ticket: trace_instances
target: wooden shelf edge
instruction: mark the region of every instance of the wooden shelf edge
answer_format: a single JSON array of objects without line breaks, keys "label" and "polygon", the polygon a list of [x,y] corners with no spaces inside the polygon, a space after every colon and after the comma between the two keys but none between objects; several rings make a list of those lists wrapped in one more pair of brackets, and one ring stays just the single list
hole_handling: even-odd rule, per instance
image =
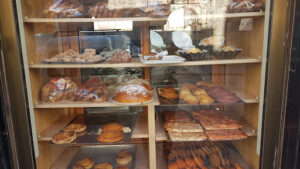
[{"label": "wooden shelf edge", "polygon": [[[156,21],[167,21],[168,17],[157,18],[149,17],[138,17],[118,18],[32,18],[24,17],[24,19],[23,19],[25,23],[43,23],[47,22],[54,23],[75,23],[94,22],[114,21],[127,21],[144,22],[149,21],[147,22]],[[187,17],[184,19],[200,19],[219,18],[230,18],[249,17],[256,17],[265,16],[265,12],[245,12],[243,13],[236,13],[216,14],[202,15]]]},{"label": "wooden shelf edge", "polygon": [[93,64],[29,64],[29,68],[36,69],[58,68],[100,68],[121,67],[158,67],[179,66],[191,66],[212,65],[233,64],[240,64],[255,63],[259,63],[261,62],[261,58],[256,58],[246,57],[244,58],[230,59],[218,60],[214,60],[194,61],[186,61],[182,63],[174,64],[154,64],[152,65],[144,64],[136,59],[135,58],[133,62],[127,63],[123,63],[111,64],[107,63]]},{"label": "wooden shelf edge", "polygon": [[54,122],[51,126],[40,133],[38,135],[38,141],[51,141],[53,135],[57,134],[60,131],[68,124],[73,120],[75,119],[76,115],[72,115],[68,116],[66,115],[62,115],[59,119]]}]

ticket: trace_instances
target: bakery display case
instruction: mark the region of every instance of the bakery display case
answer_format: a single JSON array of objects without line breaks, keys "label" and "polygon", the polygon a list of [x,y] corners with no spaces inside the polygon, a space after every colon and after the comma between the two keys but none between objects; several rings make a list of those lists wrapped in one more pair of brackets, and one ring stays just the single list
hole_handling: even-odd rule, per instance
[{"label": "bakery display case", "polygon": [[212,168],[258,169],[260,165],[263,114],[270,8],[270,0],[141,0],[137,1],[103,0],[16,0],[27,91],[28,95],[32,132],[37,169],[89,168],[140,169]]}]

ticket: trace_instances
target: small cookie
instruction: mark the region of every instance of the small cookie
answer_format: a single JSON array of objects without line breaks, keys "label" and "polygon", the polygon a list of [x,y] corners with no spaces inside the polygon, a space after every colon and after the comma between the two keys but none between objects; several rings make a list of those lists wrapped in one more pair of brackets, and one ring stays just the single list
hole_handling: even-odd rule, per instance
[{"label": "small cookie", "polygon": [[90,169],[92,168],[94,164],[94,160],[91,158],[85,158],[77,162],[76,163],[73,167],[73,169],[81,169],[83,167],[85,169]]},{"label": "small cookie", "polygon": [[94,169],[113,169],[113,165],[111,163],[107,162],[105,162],[95,165]]},{"label": "small cookie", "polygon": [[198,98],[196,96],[192,95],[185,95],[184,98],[185,103],[190,104],[198,104],[199,102]]},{"label": "small cookie", "polygon": [[72,131],[76,132],[76,133],[85,131],[87,127],[85,124],[73,124],[75,123],[71,124],[67,126],[62,130],[65,131]]},{"label": "small cookie", "polygon": [[132,154],[129,152],[125,150],[122,151],[117,155],[116,160],[115,158],[117,164],[122,165],[124,166],[129,164],[132,160]]}]

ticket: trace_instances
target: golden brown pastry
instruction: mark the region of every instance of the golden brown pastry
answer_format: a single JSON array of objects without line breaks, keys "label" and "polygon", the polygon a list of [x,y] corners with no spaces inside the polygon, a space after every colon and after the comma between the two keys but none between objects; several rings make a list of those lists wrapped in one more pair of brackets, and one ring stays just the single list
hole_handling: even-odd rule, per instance
[{"label": "golden brown pastry", "polygon": [[73,131],[69,131],[71,132],[61,132],[57,134],[52,137],[52,142],[56,144],[66,144],[71,143],[75,140],[76,140],[77,137],[75,132]]},{"label": "golden brown pastry", "polygon": [[189,90],[182,89],[184,90],[180,90],[180,96],[178,96],[182,99],[183,99],[185,95],[191,95],[191,91]]},{"label": "golden brown pastry", "polygon": [[210,104],[214,103],[214,99],[207,95],[198,95],[200,96],[196,96],[199,100],[200,104],[207,105],[205,104]]},{"label": "golden brown pastry", "polygon": [[172,87],[168,86],[167,87],[161,88],[160,91],[164,93],[164,92],[175,93],[178,91]]},{"label": "golden brown pastry", "polygon": [[94,160],[91,158],[85,158],[77,162],[76,163],[73,167],[73,169],[80,169],[80,167],[83,167],[85,169],[90,169],[92,168],[94,164]]},{"label": "golden brown pastry", "polygon": [[203,89],[198,88],[198,89],[193,90],[193,94],[196,96],[205,95],[207,95],[207,92]]},{"label": "golden brown pastry", "polygon": [[160,94],[161,97],[172,100],[178,99],[178,97],[179,97],[177,93],[169,92],[171,93],[164,92]]},{"label": "golden brown pastry", "polygon": [[113,165],[111,163],[107,162],[105,162],[95,165],[94,169],[113,169]]},{"label": "golden brown pastry", "polygon": [[85,124],[78,124],[72,123],[74,124],[71,124],[67,126],[62,130],[67,132],[68,131],[73,131],[77,133],[85,131],[87,127]]},{"label": "golden brown pastry", "polygon": [[106,124],[106,125],[102,127],[102,131],[105,132],[122,132],[123,130],[123,126],[118,123],[108,123],[110,124]]},{"label": "golden brown pastry", "polygon": [[117,164],[122,165],[124,166],[129,164],[132,160],[132,154],[129,152],[125,150],[121,151],[116,157],[116,159],[115,159]]},{"label": "golden brown pastry", "polygon": [[185,103],[190,104],[198,104],[199,102],[198,98],[196,96],[192,95],[185,95],[183,99],[184,99]]},{"label": "golden brown pastry", "polygon": [[118,142],[123,140],[124,136],[125,135],[121,132],[105,132],[101,134],[97,137],[97,139],[98,141],[104,143],[113,143]]}]

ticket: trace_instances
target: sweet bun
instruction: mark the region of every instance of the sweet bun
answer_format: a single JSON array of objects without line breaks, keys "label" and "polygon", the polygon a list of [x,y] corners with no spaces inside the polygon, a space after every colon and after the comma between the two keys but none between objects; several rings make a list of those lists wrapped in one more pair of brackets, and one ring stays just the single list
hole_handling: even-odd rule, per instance
[{"label": "sweet bun", "polygon": [[52,142],[56,144],[65,144],[72,143],[75,139],[76,141],[77,136],[75,132],[74,131],[70,131],[68,132],[61,132],[57,134],[52,137]]},{"label": "sweet bun", "polygon": [[145,87],[148,91],[152,91],[153,89],[150,84],[146,81],[142,79],[134,79],[129,81],[123,86],[130,85],[137,85]]},{"label": "sweet bun", "polygon": [[103,162],[103,163],[98,164],[94,166],[94,169],[113,169],[113,165],[111,163],[107,162]]},{"label": "sweet bun", "polygon": [[73,169],[82,169],[80,168],[86,169],[90,169],[92,168],[94,164],[94,160],[91,158],[85,158],[77,162],[76,163],[73,167]]},{"label": "sweet bun", "polygon": [[87,127],[85,124],[78,124],[72,123],[74,124],[71,124],[67,126],[62,130],[65,131],[73,131],[77,133],[85,131]]},{"label": "sweet bun", "polygon": [[132,160],[132,154],[129,152],[125,150],[121,151],[116,157],[116,159],[115,159],[117,164],[122,165],[124,166],[129,164]]},{"label": "sweet bun", "polygon": [[118,123],[108,123],[110,124],[106,124],[106,125],[102,127],[102,131],[105,132],[122,132],[123,130],[123,126]]},{"label": "sweet bun", "polygon": [[123,86],[117,93],[115,97],[115,100],[120,103],[141,103],[149,101],[152,99],[151,93],[144,87],[139,85],[126,85],[128,86]]},{"label": "sweet bun", "polygon": [[185,103],[190,104],[198,104],[199,102],[198,98],[196,96],[192,95],[185,95],[184,98]]},{"label": "sweet bun", "polygon": [[191,95],[191,91],[189,90],[182,89],[184,90],[180,90],[180,96],[179,96],[182,100],[185,96],[186,95]]},{"label": "sweet bun", "polygon": [[193,89],[193,93],[195,96],[206,95],[207,95],[207,92],[203,89],[195,89],[194,91]]}]

